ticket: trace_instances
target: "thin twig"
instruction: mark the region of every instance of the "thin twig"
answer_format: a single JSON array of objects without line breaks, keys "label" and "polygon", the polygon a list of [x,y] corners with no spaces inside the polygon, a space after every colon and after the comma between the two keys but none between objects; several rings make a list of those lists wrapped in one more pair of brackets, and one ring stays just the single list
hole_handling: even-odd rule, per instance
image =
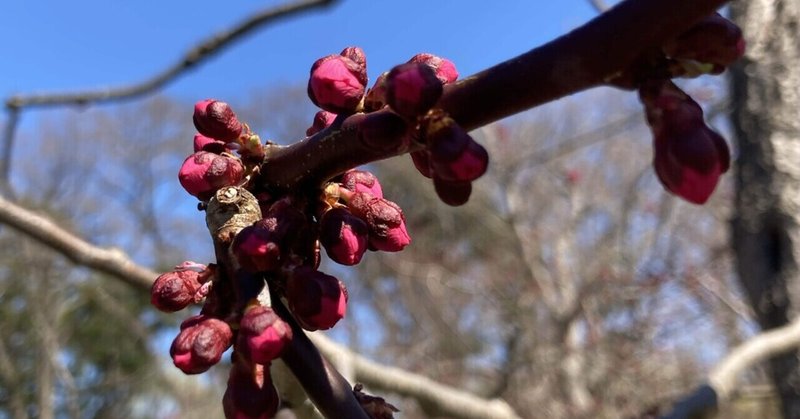
[{"label": "thin twig", "polygon": [[228,29],[218,33],[196,45],[188,51],[172,65],[146,80],[136,83],[122,86],[71,92],[56,93],[22,94],[12,96],[5,101],[6,112],[8,116],[8,122],[4,131],[2,145],[3,156],[0,165],[0,174],[3,183],[7,183],[10,172],[16,125],[20,112],[27,108],[72,105],[82,105],[131,99],[155,92],[185,73],[190,69],[207,60],[238,40],[269,23],[315,8],[332,5],[337,0],[301,0],[269,8],[255,13]]}]

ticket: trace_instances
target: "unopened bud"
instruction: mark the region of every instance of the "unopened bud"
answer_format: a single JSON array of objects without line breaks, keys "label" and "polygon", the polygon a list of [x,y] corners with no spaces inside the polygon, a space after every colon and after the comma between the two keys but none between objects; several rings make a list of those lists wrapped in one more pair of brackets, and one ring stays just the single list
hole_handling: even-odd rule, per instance
[{"label": "unopened bud", "polygon": [[386,102],[396,112],[405,118],[412,119],[423,115],[434,106],[441,96],[443,91],[442,86],[433,69],[426,64],[406,63],[393,68],[386,77]]},{"label": "unopened bud", "polygon": [[285,295],[291,310],[302,327],[308,330],[326,330],[334,326],[346,313],[347,294],[343,284],[334,277],[308,267],[298,267],[287,280]]},{"label": "unopened bud", "polygon": [[287,343],[291,342],[293,335],[291,327],[276,314],[271,308],[259,305],[247,308],[240,322],[239,337],[246,346],[247,355],[253,362],[266,365],[281,355]]},{"label": "unopened bud", "polygon": [[472,191],[472,186],[470,181],[447,181],[434,176],[433,180],[435,191],[440,199],[446,204],[452,206],[459,206],[464,204],[468,201]]},{"label": "unopened bud", "polygon": [[196,128],[201,134],[223,142],[230,142],[238,138],[243,130],[243,126],[227,103],[211,99],[206,99],[196,103],[194,110],[193,121]]},{"label": "unopened bud", "polygon": [[386,106],[386,78],[389,72],[383,72],[376,80],[372,88],[370,88],[365,97],[364,104],[365,110],[369,112],[379,110]]},{"label": "unopened bud", "polygon": [[309,136],[313,135],[331,125],[337,116],[336,114],[323,110],[316,113],[313,121],[311,126],[306,130],[306,135]]},{"label": "unopened bud", "polygon": [[256,224],[246,227],[239,232],[233,242],[232,246],[232,250],[241,267],[251,272],[258,272],[271,271],[278,268],[280,263],[281,250],[274,236],[273,231],[262,223],[257,222]]},{"label": "unopened bud", "polygon": [[173,312],[181,310],[195,301],[195,297],[201,286],[199,279],[200,273],[189,270],[181,270],[162,274],[156,279],[151,288],[151,304],[162,312]]},{"label": "unopened bud", "polygon": [[170,354],[176,367],[186,374],[198,374],[206,371],[212,366],[218,363],[223,353],[231,346],[232,332],[228,324],[223,321],[203,315],[198,315],[185,320],[181,325],[181,331],[172,343]]},{"label": "unopened bud", "polygon": [[362,85],[366,86],[368,82],[367,69],[367,63],[365,54],[362,48],[358,47],[348,47],[343,49],[340,55],[351,60],[358,66],[356,73]]},{"label": "unopened bud", "polygon": [[668,56],[679,61],[686,61],[694,67],[691,63],[694,62],[711,65],[709,72],[713,74],[719,73],[743,55],[745,50],[745,42],[741,30],[736,24],[716,13],[701,20],[676,38],[665,43],[663,49]]},{"label": "unopened bud", "polygon": [[344,113],[349,114],[355,112],[365,92],[365,84],[360,80],[364,80],[363,70],[359,65],[350,59],[339,55],[331,55],[317,60],[312,67],[308,87],[308,94],[313,103],[323,109],[338,114]]},{"label": "unopened bud", "polygon": [[354,169],[342,174],[341,185],[353,192],[364,192],[369,193],[376,197],[381,198],[383,197],[382,188],[376,176],[372,173],[368,171]]},{"label": "unopened bud", "polygon": [[272,419],[278,410],[280,400],[269,373],[269,366],[257,364],[246,365],[241,361],[236,361],[230,371],[226,390],[223,397],[223,409],[226,419]]},{"label": "unopened bud", "polygon": [[244,167],[239,159],[227,154],[220,155],[204,151],[200,151],[193,154],[185,160],[178,174],[180,183],[187,192],[202,200],[210,199],[215,191],[225,186],[232,186],[241,181],[244,175]]},{"label": "unopened bud", "polygon": [[396,203],[382,198],[378,198],[366,193],[352,193],[347,199],[347,205],[353,214],[365,221],[369,229],[369,245],[378,250],[393,252],[402,250],[411,240],[406,229],[405,218],[401,209]]},{"label": "unopened bud", "polygon": [[420,53],[411,58],[408,62],[411,63],[418,63],[425,64],[433,70],[442,84],[447,84],[455,82],[459,76],[454,64],[450,60],[427,53]]},{"label": "unopened bud", "polygon": [[359,263],[367,249],[369,233],[368,227],[364,221],[353,215],[346,208],[333,208],[324,214],[320,222],[320,242],[324,246],[329,257],[334,261],[343,265],[351,266]]},{"label": "unopened bud", "polygon": [[194,151],[197,152],[201,151],[205,151],[217,154],[220,154],[226,151],[225,143],[203,135],[201,134],[195,134],[193,142]]}]

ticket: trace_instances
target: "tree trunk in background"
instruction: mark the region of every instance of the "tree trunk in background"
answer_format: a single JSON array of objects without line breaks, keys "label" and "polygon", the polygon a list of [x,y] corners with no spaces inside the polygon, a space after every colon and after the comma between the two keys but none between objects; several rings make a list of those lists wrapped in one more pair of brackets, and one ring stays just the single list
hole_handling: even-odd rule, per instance
[{"label": "tree trunk in background", "polygon": [[[736,207],[732,226],[738,273],[762,328],[769,329],[783,325],[800,313],[800,281],[798,265],[800,261],[800,39],[800,2],[796,0],[738,0],[731,5],[731,16],[743,29],[748,48],[745,58],[732,70],[733,125],[738,142]],[[800,418],[800,366],[797,352],[772,359],[770,366],[772,378],[782,400],[784,418]]]}]

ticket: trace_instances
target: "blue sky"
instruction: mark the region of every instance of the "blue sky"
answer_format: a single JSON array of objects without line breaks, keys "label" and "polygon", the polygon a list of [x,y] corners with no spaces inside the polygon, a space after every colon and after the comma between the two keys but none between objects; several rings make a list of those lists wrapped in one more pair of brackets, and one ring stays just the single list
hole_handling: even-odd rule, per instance
[{"label": "blue sky", "polygon": [[[432,52],[452,59],[464,76],[535,47],[589,20],[596,13],[586,0],[568,0],[557,2],[538,0],[506,0],[487,6],[487,2],[443,0],[434,2],[414,0],[399,2],[360,0],[346,0],[333,7],[274,24],[247,37],[168,87],[165,92],[190,100],[215,96],[232,102],[253,87],[289,82],[303,82],[314,59],[353,45],[363,46],[367,54],[371,78],[418,52]],[[147,0],[136,2],[90,0],[60,1],[31,0],[24,2],[6,2],[0,18],[0,53],[4,63],[0,72],[0,95],[4,98],[13,93],[58,91],[110,86],[142,80],[171,64],[196,42],[235,23],[254,10],[282,2],[278,0],[225,2],[168,2]]]}]

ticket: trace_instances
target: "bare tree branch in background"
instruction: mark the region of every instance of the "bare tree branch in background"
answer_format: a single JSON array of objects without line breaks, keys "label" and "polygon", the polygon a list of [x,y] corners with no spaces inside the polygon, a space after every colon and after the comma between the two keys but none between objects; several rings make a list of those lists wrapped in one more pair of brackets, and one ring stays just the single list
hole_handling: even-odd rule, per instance
[{"label": "bare tree branch in background", "polygon": [[0,162],[0,181],[5,189],[11,190],[9,181],[15,132],[21,111],[27,108],[50,106],[73,105],[85,105],[133,98],[152,93],[173,81],[193,67],[205,61],[233,43],[251,32],[277,20],[319,7],[332,5],[337,0],[301,0],[269,8],[252,14],[242,21],[228,29],[218,33],[196,45],[178,59],[176,63],[150,78],[138,83],[123,86],[62,93],[19,94],[6,99],[5,104],[7,119],[2,140],[2,156]]},{"label": "bare tree branch in background", "polygon": [[714,411],[719,405],[728,401],[735,394],[737,386],[737,376],[745,370],[754,365],[780,354],[797,349],[800,344],[800,320],[796,319],[787,325],[758,334],[732,350],[709,374],[707,383],[701,386],[694,392],[678,402],[671,413],[666,415],[663,419],[686,419],[702,417]]},{"label": "bare tree branch in background", "polygon": [[[314,334],[311,339],[328,358],[352,357],[355,377],[368,386],[389,390],[401,395],[421,400],[443,414],[457,418],[519,418],[508,405],[500,400],[485,400],[460,390],[437,383],[425,377],[395,368],[376,363],[354,354],[346,348],[335,343],[322,335]],[[152,282],[159,274],[139,265],[117,250],[102,249],[87,242],[60,227],[53,221],[10,202],[0,197],[0,221],[16,229],[58,252],[75,263],[110,275],[144,292],[149,293]],[[1,372],[13,374],[10,370]],[[5,363],[0,362],[0,368]]]}]

